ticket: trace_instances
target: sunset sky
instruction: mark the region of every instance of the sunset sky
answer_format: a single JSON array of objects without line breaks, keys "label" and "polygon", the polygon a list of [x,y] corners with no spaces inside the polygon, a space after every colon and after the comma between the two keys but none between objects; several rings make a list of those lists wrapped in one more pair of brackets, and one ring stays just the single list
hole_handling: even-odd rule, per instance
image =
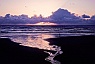
[{"label": "sunset sky", "polygon": [[4,16],[5,14],[9,13],[13,15],[18,15],[25,14],[29,15],[29,17],[33,16],[35,14],[40,15],[41,14],[45,17],[46,17],[52,14],[52,12],[53,12],[60,8],[69,10],[70,12],[75,13],[79,15],[86,14],[91,16],[95,14],[95,0],[0,0],[0,16]]}]

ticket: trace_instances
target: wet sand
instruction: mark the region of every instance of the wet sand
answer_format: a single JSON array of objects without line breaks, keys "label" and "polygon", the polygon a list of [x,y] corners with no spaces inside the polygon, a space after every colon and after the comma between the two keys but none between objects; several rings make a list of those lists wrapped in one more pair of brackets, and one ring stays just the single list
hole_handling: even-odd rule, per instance
[{"label": "wet sand", "polygon": [[63,64],[95,64],[95,36],[91,35],[87,35],[89,36],[73,36],[67,37],[53,38],[48,39],[46,40],[50,42],[50,45],[54,45],[61,46],[61,48],[63,52],[63,54],[59,55],[56,57],[54,58],[59,61]]},{"label": "wet sand", "polygon": [[[88,35],[90,36],[75,36],[65,37],[55,38],[45,39],[50,42],[50,45],[54,45],[61,46],[61,48],[63,52],[63,54],[61,54],[55,57],[55,59],[61,62],[61,64],[95,64],[95,36],[94,36]],[[48,54],[44,52],[45,50],[38,49],[36,48],[32,48],[24,46],[22,46],[17,43],[13,42],[9,39],[5,38],[0,38],[0,64],[6,64],[4,63],[9,64],[51,64],[47,61],[45,61],[45,58],[48,57]]]},{"label": "wet sand", "polygon": [[22,46],[17,43],[13,42],[9,39],[5,38],[0,38],[0,64],[51,64],[49,62],[45,61],[45,58],[49,55],[43,52],[45,51],[40,49],[27,47],[26,46]]}]

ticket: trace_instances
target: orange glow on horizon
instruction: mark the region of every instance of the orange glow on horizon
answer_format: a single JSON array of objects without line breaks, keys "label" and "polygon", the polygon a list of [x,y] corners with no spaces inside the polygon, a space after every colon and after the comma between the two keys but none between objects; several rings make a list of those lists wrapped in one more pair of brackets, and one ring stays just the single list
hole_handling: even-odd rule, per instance
[{"label": "orange glow on horizon", "polygon": [[58,25],[56,23],[48,22],[41,22],[34,24],[35,25]]}]

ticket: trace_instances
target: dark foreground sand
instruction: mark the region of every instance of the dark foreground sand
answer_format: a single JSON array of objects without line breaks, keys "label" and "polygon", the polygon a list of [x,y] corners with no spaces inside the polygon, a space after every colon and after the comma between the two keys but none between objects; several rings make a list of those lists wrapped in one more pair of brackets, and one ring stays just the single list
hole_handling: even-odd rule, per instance
[{"label": "dark foreground sand", "polygon": [[[95,64],[95,36],[72,36],[70,37],[51,38],[46,40],[50,42],[50,45],[55,45],[53,44],[60,46],[61,46],[63,53],[64,54],[59,55],[56,57],[54,58],[56,59],[62,63],[63,64]],[[13,42],[9,39],[4,38],[0,38],[0,64],[50,64],[50,63],[44,60],[48,55],[49,54],[44,53],[44,50],[41,50],[36,48],[32,48],[24,46],[22,46],[14,42]]]},{"label": "dark foreground sand", "polygon": [[58,56],[54,58],[56,59],[60,61],[61,61],[62,64],[95,64],[95,36],[90,35],[88,36],[73,36],[67,37],[53,38],[47,39],[47,41],[51,42],[50,45],[55,45],[53,44],[60,46],[61,46],[63,53],[62,55],[58,55]]},{"label": "dark foreground sand", "polygon": [[17,43],[13,42],[9,39],[5,38],[1,38],[0,41],[0,64],[50,64],[50,63],[44,60],[48,55],[49,54],[44,53],[44,50],[41,50],[36,48],[32,48],[24,46],[22,46]]}]

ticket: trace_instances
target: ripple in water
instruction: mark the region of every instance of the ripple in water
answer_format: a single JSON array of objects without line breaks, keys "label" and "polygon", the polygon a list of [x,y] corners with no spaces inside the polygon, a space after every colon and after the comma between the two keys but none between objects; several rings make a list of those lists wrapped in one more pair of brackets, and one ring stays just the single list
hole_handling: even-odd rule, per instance
[{"label": "ripple in water", "polygon": [[47,61],[51,62],[53,64],[60,64],[62,63],[56,60],[54,60],[55,56],[56,56],[63,53],[63,51],[61,51],[61,47],[59,47],[55,45],[52,46],[55,48],[56,53],[53,54],[53,53],[45,51],[43,52],[50,54],[48,55],[51,55],[44,59]]}]

